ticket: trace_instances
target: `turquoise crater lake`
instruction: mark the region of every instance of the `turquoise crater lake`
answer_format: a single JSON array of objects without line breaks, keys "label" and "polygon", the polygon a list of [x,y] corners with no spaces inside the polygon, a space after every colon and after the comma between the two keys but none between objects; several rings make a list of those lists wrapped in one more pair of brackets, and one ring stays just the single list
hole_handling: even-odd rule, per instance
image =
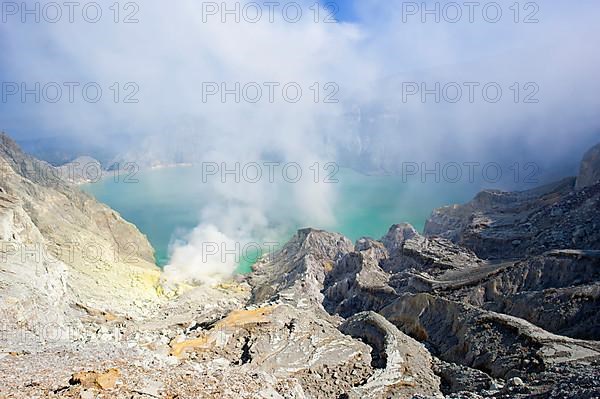
[{"label": "turquoise crater lake", "polygon": [[[420,230],[433,209],[444,205],[468,201],[480,190],[475,184],[423,183],[417,180],[406,183],[398,176],[365,175],[349,169],[340,169],[334,184],[338,199],[334,209],[336,223],[332,226],[316,226],[296,225],[279,242],[286,242],[297,228],[312,227],[338,232],[353,240],[366,236],[378,239],[383,236],[392,224],[402,222],[410,223]],[[169,249],[173,239],[182,237],[201,222],[199,210],[209,202],[211,193],[199,181],[200,167],[173,167],[147,170],[137,173],[135,183],[124,183],[123,176],[117,181],[111,175],[98,182],[82,185],[82,189],[117,211],[127,220],[134,224],[146,235],[156,251],[156,263],[161,267],[169,262]],[[247,273],[255,259],[250,256],[239,265],[238,272]]]}]

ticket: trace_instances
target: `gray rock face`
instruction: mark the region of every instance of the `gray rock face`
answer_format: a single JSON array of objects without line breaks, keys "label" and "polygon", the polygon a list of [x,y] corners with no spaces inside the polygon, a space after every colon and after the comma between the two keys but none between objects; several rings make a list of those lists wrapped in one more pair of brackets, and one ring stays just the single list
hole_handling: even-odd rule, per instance
[{"label": "gray rock face", "polygon": [[[80,304],[97,309],[109,309],[113,312],[139,313],[131,298],[133,292],[139,299],[154,302],[159,301],[155,288],[159,280],[159,270],[154,264],[153,250],[146,238],[131,224],[122,219],[117,213],[61,179],[55,167],[25,154],[6,134],[0,134],[0,220],[0,278],[4,304],[9,304],[8,308],[18,309],[21,305],[50,302],[47,306],[51,309],[60,309],[60,316],[72,312],[71,305]],[[30,318],[43,317],[54,312],[46,312],[41,305],[38,310],[30,308]]]},{"label": "gray rock face", "polygon": [[582,189],[594,185],[600,182],[600,143],[592,148],[585,154],[581,163],[579,174],[576,183],[576,189]]},{"label": "gray rock face", "polygon": [[253,287],[252,300],[255,303],[278,299],[298,306],[309,307],[314,304],[319,304],[323,301],[321,292],[326,274],[332,270],[337,260],[354,249],[352,242],[340,235],[312,229],[301,230],[279,251],[273,255],[271,259],[263,259],[254,266],[254,272],[250,278],[250,283]]},{"label": "gray rock face", "polygon": [[389,284],[390,275],[379,266],[380,262],[387,257],[387,252],[381,243],[371,241],[369,246],[361,246],[362,250],[347,254],[338,261],[332,271],[328,274],[324,284],[324,295],[323,304],[330,313],[347,317],[362,310],[377,310],[384,306],[396,297],[396,292]]},{"label": "gray rock face", "polygon": [[405,242],[418,236],[419,236],[418,232],[409,224],[404,223],[394,225],[389,229],[387,234],[383,237],[381,241],[387,250],[392,253],[401,251],[403,247]]},{"label": "gray rock face", "polygon": [[600,144],[588,151],[582,160],[579,177],[575,178],[568,178],[561,181],[528,191],[518,192],[482,191],[468,204],[447,206],[434,210],[425,227],[425,235],[431,237],[443,237],[472,250],[482,259],[497,259],[520,258],[529,255],[539,255],[549,250],[570,248],[575,249],[600,249],[600,171]]},{"label": "gray rock face", "polygon": [[323,303],[328,311],[347,317],[359,311],[370,310],[378,311],[404,292],[420,292],[434,290],[435,278],[454,271],[468,273],[474,270],[479,271],[485,263],[470,251],[444,239],[423,237],[409,225],[393,225],[386,236],[380,242],[368,239],[360,239],[356,246],[357,250],[346,255],[340,259],[325,280],[324,297]]},{"label": "gray rock face", "polygon": [[425,234],[430,237],[443,237],[470,249],[483,259],[497,259],[520,258],[529,255],[539,255],[549,250],[569,248],[578,249],[600,249],[600,216],[597,211],[600,206],[600,185],[591,186],[574,192],[573,179],[567,179],[559,183],[524,192],[512,193],[485,191],[481,193],[472,201],[464,205],[455,205],[434,210],[425,227]]},{"label": "gray rock face", "polygon": [[411,269],[422,271],[445,270],[466,267],[473,267],[484,263],[474,253],[443,238],[426,238],[417,233],[412,226],[406,224],[392,226],[388,233],[381,241],[389,252],[389,259],[383,262],[382,266],[386,271],[395,272]]},{"label": "gray rock face", "polygon": [[429,343],[435,350],[434,354],[445,360],[482,370],[494,377],[501,378],[510,378],[514,372],[526,374],[539,372],[549,365],[569,361],[597,358],[600,354],[600,343],[592,341],[583,341],[554,335],[518,318],[482,310],[475,307],[447,300],[427,294],[405,294],[379,312],[407,334]]},{"label": "gray rock face", "polygon": [[0,170],[2,170],[2,190],[10,197],[19,199],[15,202],[24,209],[47,240],[65,246],[68,242],[75,243],[88,232],[93,233],[93,237],[100,237],[115,249],[121,248],[126,258],[124,246],[132,246],[127,253],[132,260],[140,259],[140,267],[157,268],[147,263],[154,263],[154,251],[147,240],[134,225],[123,220],[117,212],[98,202],[91,197],[59,178],[62,174],[57,169],[22,152],[18,146],[6,134],[0,134]]},{"label": "gray rock face", "polygon": [[439,379],[432,370],[432,357],[426,349],[416,341],[402,333],[392,324],[379,314],[372,312],[357,313],[340,326],[341,331],[353,337],[362,339],[372,347],[373,366],[376,368],[375,372],[364,385],[354,389],[347,395],[351,398],[412,398],[414,394],[432,395],[439,395]]},{"label": "gray rock face", "polygon": [[553,333],[578,338],[600,340],[600,320],[598,315],[600,308],[600,251],[563,250],[550,252],[544,255],[528,258],[522,261],[506,265],[485,278],[472,280],[468,283],[454,286],[446,286],[438,293],[452,299],[482,307],[486,309],[519,317],[529,321]]},{"label": "gray rock face", "polygon": [[3,161],[2,174],[15,173],[34,183],[46,186],[49,185],[62,185],[59,173],[54,173],[54,168],[46,162],[38,160],[30,155],[23,153],[14,140],[4,133],[0,133],[0,157]]},{"label": "gray rock face", "polygon": [[195,335],[182,341],[171,344],[175,356],[189,356],[193,359],[209,362],[218,359],[224,359],[225,364],[244,368],[255,373],[265,373],[278,380],[280,384],[296,382],[300,384],[302,395],[309,397],[326,397],[336,398],[370,377],[372,373],[370,349],[367,345],[339,332],[332,324],[319,318],[317,314],[285,305],[266,305],[261,307],[234,311],[205,330],[195,330]]}]

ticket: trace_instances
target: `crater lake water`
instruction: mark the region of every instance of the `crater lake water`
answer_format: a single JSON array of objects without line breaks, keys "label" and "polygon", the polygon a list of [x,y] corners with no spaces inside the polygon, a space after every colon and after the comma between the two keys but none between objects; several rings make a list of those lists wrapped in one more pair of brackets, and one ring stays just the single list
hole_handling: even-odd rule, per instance
[{"label": "crater lake water", "polygon": [[[420,232],[433,209],[441,206],[469,201],[482,188],[474,184],[464,183],[423,183],[417,178],[404,182],[400,176],[390,175],[368,175],[342,168],[336,176],[335,189],[337,193],[337,202],[334,208],[335,222],[333,226],[301,225],[293,226],[279,242],[285,243],[298,228],[313,227],[341,233],[353,241],[361,237],[381,238],[394,223],[409,222]],[[209,201],[210,192],[200,181],[199,177],[201,172],[199,167],[173,167],[141,171],[135,177],[135,182],[124,182],[124,175],[117,179],[110,175],[97,182],[83,185],[82,189],[117,211],[128,221],[134,224],[147,236],[155,251],[157,265],[162,266],[168,264],[170,245],[174,239],[183,237],[201,222],[199,210]],[[257,257],[249,256],[241,261],[238,270],[241,274],[249,272]]]}]

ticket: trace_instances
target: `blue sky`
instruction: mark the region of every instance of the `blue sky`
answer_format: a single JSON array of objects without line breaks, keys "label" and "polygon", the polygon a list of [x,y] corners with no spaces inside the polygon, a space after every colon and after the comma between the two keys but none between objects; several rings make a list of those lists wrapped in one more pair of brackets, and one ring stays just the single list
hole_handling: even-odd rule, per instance
[{"label": "blue sky", "polygon": [[355,5],[356,2],[353,0],[340,0],[332,1],[320,0],[319,3],[321,4],[333,13],[336,19],[341,22],[357,22],[360,20],[359,16],[356,12]]}]

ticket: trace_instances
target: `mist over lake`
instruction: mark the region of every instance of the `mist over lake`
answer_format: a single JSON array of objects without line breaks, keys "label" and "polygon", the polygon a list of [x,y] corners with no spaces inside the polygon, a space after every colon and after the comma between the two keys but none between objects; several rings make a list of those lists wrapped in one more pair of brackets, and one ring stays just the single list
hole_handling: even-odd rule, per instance
[{"label": "mist over lake", "polygon": [[[341,168],[329,183],[322,182],[317,184],[328,184],[335,191],[334,222],[317,225],[298,222],[291,224],[285,214],[275,209],[270,209],[268,222],[279,234],[275,239],[278,244],[284,243],[300,228],[310,227],[338,232],[353,240],[366,236],[378,239],[384,235],[393,223],[408,222],[421,231],[432,209],[451,203],[467,202],[480,189],[480,185],[463,181],[455,183],[430,181],[423,184],[419,179],[405,179],[397,175],[368,175],[346,168]],[[189,166],[143,170],[130,179],[124,174],[116,178],[112,174],[97,182],[84,185],[83,189],[119,212],[127,220],[135,224],[149,239],[156,251],[156,263],[161,266],[167,265],[170,257],[170,249],[175,242],[185,240],[188,233],[203,220],[198,210],[213,200],[210,185],[202,183],[202,171],[200,166]],[[266,186],[279,196],[277,203],[286,204],[293,194],[291,190],[294,184],[278,179]],[[249,272],[255,256],[240,256],[239,272]],[[266,237],[252,237],[252,242],[261,244]],[[240,243],[242,248],[249,243]]]}]

